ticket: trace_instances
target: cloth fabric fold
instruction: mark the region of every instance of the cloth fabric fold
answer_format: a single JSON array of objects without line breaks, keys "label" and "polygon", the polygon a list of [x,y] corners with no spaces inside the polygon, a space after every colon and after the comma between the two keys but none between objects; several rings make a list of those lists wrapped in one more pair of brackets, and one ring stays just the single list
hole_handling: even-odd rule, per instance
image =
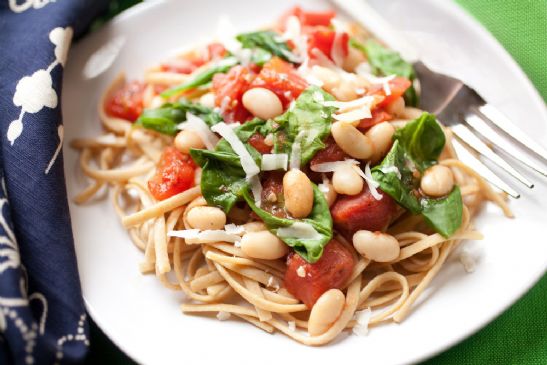
[{"label": "cloth fabric fold", "polygon": [[0,364],[69,364],[81,362],[85,356],[89,345],[86,315],[81,294],[65,187],[62,156],[63,130],[61,110],[61,91],[63,71],[72,39],[82,34],[93,19],[107,8],[108,0],[0,0],[0,257]]}]

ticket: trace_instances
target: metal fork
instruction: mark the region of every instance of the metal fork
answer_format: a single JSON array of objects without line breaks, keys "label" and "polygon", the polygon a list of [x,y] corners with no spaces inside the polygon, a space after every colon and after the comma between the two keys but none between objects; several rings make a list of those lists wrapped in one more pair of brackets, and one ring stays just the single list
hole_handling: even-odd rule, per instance
[{"label": "metal fork", "polygon": [[[365,0],[330,0],[338,7],[391,48],[400,52],[404,59],[413,63],[421,88],[420,108],[432,113],[446,125],[450,127],[454,134],[470,148],[491,161],[529,188],[533,188],[534,184],[525,177],[508,162],[484,142],[489,143],[542,175],[547,176],[547,169],[533,160],[515,146],[516,142],[547,163],[547,150],[529,137],[512,123],[503,113],[487,102],[475,91],[460,80],[431,70],[422,62],[417,59],[415,51],[401,37],[386,20],[381,17]],[[512,188],[457,141],[453,142],[460,158],[495,186],[515,198],[519,198],[520,194]]]}]

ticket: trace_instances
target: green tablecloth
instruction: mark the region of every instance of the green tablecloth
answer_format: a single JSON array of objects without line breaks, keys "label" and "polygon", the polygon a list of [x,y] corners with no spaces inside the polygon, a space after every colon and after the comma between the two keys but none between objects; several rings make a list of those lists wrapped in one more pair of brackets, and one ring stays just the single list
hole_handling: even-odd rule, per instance
[{"label": "green tablecloth", "polygon": [[[529,292],[513,306],[488,326],[466,340],[445,352],[425,362],[424,365],[440,364],[444,365],[479,364],[520,364],[524,365],[547,364],[547,275]],[[455,0],[467,10],[491,32],[509,52],[530,78],[545,100],[547,96],[547,0]],[[91,340],[91,349],[87,364],[133,364],[133,362],[117,349],[96,326],[92,323]],[[139,0],[119,0],[112,3],[111,11],[105,18],[112,16]]]}]

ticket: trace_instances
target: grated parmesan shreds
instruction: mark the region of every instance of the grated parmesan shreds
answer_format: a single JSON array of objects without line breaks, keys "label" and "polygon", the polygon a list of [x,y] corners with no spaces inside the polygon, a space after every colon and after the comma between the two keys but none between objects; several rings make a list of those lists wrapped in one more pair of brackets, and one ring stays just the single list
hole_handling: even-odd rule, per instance
[{"label": "grated parmesan shreds", "polygon": [[303,139],[305,135],[305,131],[303,130],[299,132],[294,141],[291,148],[290,162],[289,163],[291,169],[300,169],[301,161],[301,147],[302,139]]},{"label": "grated parmesan shreds", "polygon": [[352,330],[353,334],[360,336],[366,336],[368,333],[368,327],[372,313],[370,308],[363,309],[365,310],[355,312],[354,318],[356,322],[356,323]]},{"label": "grated parmesan shreds", "polygon": [[256,175],[260,172],[259,168],[244,145],[232,129],[225,122],[221,122],[214,125],[211,129],[212,131],[217,133],[223,137],[230,145],[234,151],[240,158],[241,163],[242,167],[246,174],[247,178],[251,178],[251,177]]},{"label": "grated parmesan shreds", "polygon": [[219,321],[223,321],[228,320],[231,316],[232,315],[228,312],[224,311],[219,311],[216,316]]},{"label": "grated parmesan shreds", "polygon": [[288,160],[289,159],[287,154],[262,154],[261,171],[270,171],[282,169],[283,170],[287,170]]},{"label": "grated parmesan shreds", "polygon": [[303,278],[304,277],[306,276],[306,272],[304,267],[302,266],[300,266],[298,267],[296,272],[298,276]]},{"label": "grated parmesan shreds", "polygon": [[170,237],[177,237],[182,238],[188,240],[188,239],[192,240],[197,243],[224,242],[229,242],[233,243],[238,242],[241,240],[240,234],[236,234],[230,233],[224,230],[204,230],[202,231],[198,229],[187,229],[185,230],[173,230],[168,232],[167,235]]},{"label": "grated parmesan shreds", "polygon": [[395,173],[399,180],[403,177],[402,176],[399,170],[396,166],[392,165],[393,166],[384,166],[380,168],[380,171],[384,173],[385,174],[391,173]]},{"label": "grated parmesan shreds", "polygon": [[190,130],[194,132],[198,135],[205,145],[208,150],[213,150],[220,139],[212,132],[207,124],[200,118],[191,113],[187,112],[186,117],[186,122],[180,123],[177,127],[182,130]]},{"label": "grated parmesan shreds", "polygon": [[464,269],[467,273],[471,273],[475,271],[476,267],[476,260],[467,247],[463,247],[460,252],[459,256],[459,260],[462,265]]},{"label": "grated parmesan shreds", "polygon": [[358,165],[361,163],[360,162],[354,159],[346,159],[342,161],[335,161],[316,164],[310,167],[311,170],[315,172],[319,172],[323,173],[330,172],[334,172],[338,169],[344,166],[349,165]]},{"label": "grated parmesan shreds", "polygon": [[280,238],[296,238],[304,240],[310,240],[319,239],[322,237],[315,229],[311,224],[303,222],[294,222],[291,226],[278,228],[277,231],[277,236]]},{"label": "grated parmesan shreds", "polygon": [[257,206],[257,207],[261,207],[262,199],[262,193],[263,189],[258,175],[255,175],[247,179],[249,182],[251,187],[251,191],[253,195],[254,201]]},{"label": "grated parmesan shreds", "polygon": [[365,171],[363,172],[359,167],[354,165],[352,166],[359,175],[364,179],[368,186],[372,196],[377,200],[380,200],[384,197],[376,190],[379,186],[378,182],[375,181],[372,176],[370,167],[370,163],[369,161],[365,167]]}]

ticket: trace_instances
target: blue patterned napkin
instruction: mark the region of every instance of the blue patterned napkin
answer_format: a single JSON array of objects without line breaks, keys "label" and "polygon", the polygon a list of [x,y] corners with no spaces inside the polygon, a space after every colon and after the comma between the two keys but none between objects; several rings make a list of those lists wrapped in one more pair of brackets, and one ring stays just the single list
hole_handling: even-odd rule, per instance
[{"label": "blue patterned napkin", "polygon": [[84,32],[92,19],[108,6],[108,0],[0,0],[0,258],[0,364],[73,364],[83,361],[89,344],[87,324],[77,269],[64,179],[61,149],[63,134],[60,100],[63,70],[71,40]]}]

